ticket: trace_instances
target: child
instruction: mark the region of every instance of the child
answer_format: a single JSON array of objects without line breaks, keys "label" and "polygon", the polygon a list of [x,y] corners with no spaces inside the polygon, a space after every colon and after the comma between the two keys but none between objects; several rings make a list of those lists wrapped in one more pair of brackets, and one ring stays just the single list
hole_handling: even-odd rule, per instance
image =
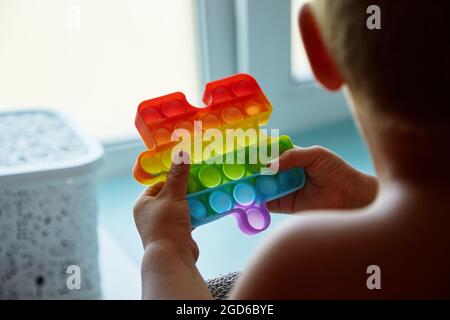
[{"label": "child", "polygon": [[[319,147],[299,148],[287,152],[279,158],[279,168],[304,167],[309,178],[305,187],[297,192],[268,204],[272,212],[300,213],[266,242],[241,276],[230,297],[240,299],[267,299],[332,298],[367,299],[450,298],[450,148],[449,107],[444,98],[450,91],[449,40],[450,34],[446,16],[450,10],[449,1],[414,4],[407,0],[376,1],[381,10],[381,29],[369,30],[366,25],[367,8],[374,1],[358,0],[316,0],[302,8],[298,19],[303,40],[315,77],[325,87],[331,90],[344,89],[354,116],[370,149],[377,172],[377,178],[358,172],[328,150]],[[173,165],[166,183],[147,188],[134,207],[135,219],[145,250],[142,266],[143,299],[212,299],[195,265],[200,250],[192,239],[186,194],[189,164]]]}]

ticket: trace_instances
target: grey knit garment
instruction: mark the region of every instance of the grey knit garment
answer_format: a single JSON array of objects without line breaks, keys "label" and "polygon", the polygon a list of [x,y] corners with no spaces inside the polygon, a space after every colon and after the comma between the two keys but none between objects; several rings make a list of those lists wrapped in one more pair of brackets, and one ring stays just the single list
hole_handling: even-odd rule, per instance
[{"label": "grey knit garment", "polygon": [[240,272],[233,272],[222,276],[212,279],[206,281],[207,286],[212,295],[215,300],[224,300],[228,299],[234,285],[238,279]]}]

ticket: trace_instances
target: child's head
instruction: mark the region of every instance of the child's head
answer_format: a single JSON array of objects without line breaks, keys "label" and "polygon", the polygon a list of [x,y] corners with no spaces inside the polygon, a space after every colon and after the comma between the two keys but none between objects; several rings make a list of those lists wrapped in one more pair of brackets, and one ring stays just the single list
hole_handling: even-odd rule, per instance
[{"label": "child's head", "polygon": [[[329,89],[338,89],[345,81],[356,100],[387,115],[396,115],[407,121],[435,123],[449,120],[450,112],[449,104],[445,99],[450,92],[450,28],[448,24],[450,12],[450,1],[414,2],[409,0],[313,0],[311,5],[303,7],[299,19],[303,40],[316,78]],[[378,5],[380,12],[381,29],[370,30],[367,26],[367,20],[373,13],[367,13],[367,8],[374,4]]]}]

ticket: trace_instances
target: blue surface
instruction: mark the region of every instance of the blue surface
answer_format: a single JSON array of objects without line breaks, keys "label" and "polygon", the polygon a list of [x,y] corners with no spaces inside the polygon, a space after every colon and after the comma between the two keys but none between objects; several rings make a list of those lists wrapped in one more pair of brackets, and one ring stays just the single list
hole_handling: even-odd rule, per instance
[{"label": "blue surface", "polygon": [[[209,278],[232,271],[238,271],[243,269],[266,236],[273,232],[275,226],[290,217],[286,215],[277,215],[273,214],[271,226],[266,231],[254,236],[245,235],[238,228],[234,217],[228,216],[206,225],[198,228],[194,231],[193,236],[200,248],[200,257],[198,263],[199,270],[205,278]],[[142,246],[133,219],[132,209],[134,202],[144,188],[132,178],[131,173],[126,176],[121,176],[101,181],[98,188],[99,198],[100,222],[122,246],[127,254],[139,265],[142,255]],[[302,146],[321,145],[332,150],[358,169],[368,172],[373,173],[373,166],[366,147],[350,119],[333,124],[292,137],[295,144]]]}]

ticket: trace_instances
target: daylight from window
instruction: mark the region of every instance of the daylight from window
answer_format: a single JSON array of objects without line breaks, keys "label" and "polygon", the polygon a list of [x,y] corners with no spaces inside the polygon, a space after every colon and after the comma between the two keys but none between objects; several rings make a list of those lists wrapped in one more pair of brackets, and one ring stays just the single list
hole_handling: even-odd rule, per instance
[{"label": "daylight from window", "polygon": [[303,45],[300,36],[298,25],[298,13],[301,7],[305,3],[309,0],[291,0],[291,60],[292,76],[294,80],[300,82],[304,82],[311,81],[312,77],[311,71]]},{"label": "daylight from window", "polygon": [[191,103],[199,103],[199,80],[194,0],[151,1],[145,0],[117,1],[113,0],[0,0],[0,110],[18,110],[24,108],[49,108],[66,112],[91,134],[104,141],[137,136],[134,120],[137,105],[143,100],[175,91],[184,91]]}]

